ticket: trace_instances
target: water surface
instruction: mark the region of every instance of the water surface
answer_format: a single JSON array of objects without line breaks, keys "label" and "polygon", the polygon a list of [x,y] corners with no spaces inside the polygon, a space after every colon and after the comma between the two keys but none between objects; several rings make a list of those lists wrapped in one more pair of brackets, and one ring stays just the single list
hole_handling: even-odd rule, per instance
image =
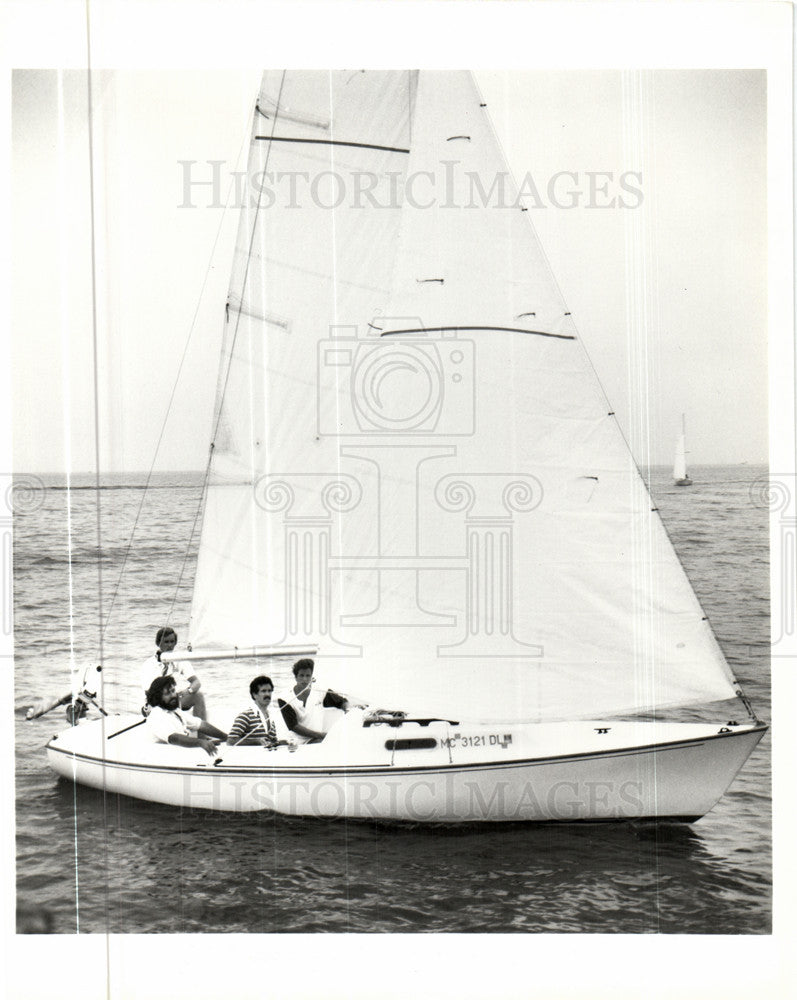
[{"label": "water surface", "polygon": [[[47,480],[47,490],[31,493],[14,526],[17,884],[21,929],[49,929],[57,933],[200,932],[438,932],[765,933],[771,930],[771,833],[769,736],[765,738],[727,794],[710,814],[692,826],[638,824],[461,826],[410,826],[180,810],[80,788],[57,779],[47,767],[43,746],[66,723],[60,710],[33,723],[24,722],[24,708],[45,692],[62,690],[71,652],[82,662],[96,659],[101,625],[108,619],[103,645],[106,708],[125,711],[139,703],[138,668],[166,611],[174,623],[187,622],[196,545],[182,565],[201,495],[195,476],[160,476],[145,494],[138,481],[110,480],[102,490],[66,488],[61,480]],[[755,484],[767,471],[746,466],[694,468],[692,488],[674,488],[666,470],[653,470],[650,486],[666,527],[731,665],[762,718],[769,719],[768,511]],[[201,671],[208,700],[225,688],[227,664]]]}]

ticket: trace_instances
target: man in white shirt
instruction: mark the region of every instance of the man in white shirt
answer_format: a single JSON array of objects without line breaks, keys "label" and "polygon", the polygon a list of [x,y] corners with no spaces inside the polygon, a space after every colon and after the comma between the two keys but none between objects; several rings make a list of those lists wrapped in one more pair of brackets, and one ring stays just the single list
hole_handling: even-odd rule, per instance
[{"label": "man in white shirt", "polygon": [[206,721],[190,715],[183,715],[179,710],[179,700],[174,678],[170,676],[161,676],[153,680],[147,693],[147,702],[151,709],[146,722],[147,729],[156,741],[187,747],[200,747],[213,757],[217,752],[217,741],[226,740],[227,735]]},{"label": "man in white shirt", "polygon": [[141,685],[145,694],[156,676],[169,676],[174,677],[181,708],[186,711],[193,709],[194,715],[204,721],[208,716],[204,697],[200,691],[201,683],[196,675],[176,662],[161,660],[162,654],[173,652],[177,642],[177,633],[168,626],[159,629],[156,635],[156,652],[143,663],[141,670]]}]

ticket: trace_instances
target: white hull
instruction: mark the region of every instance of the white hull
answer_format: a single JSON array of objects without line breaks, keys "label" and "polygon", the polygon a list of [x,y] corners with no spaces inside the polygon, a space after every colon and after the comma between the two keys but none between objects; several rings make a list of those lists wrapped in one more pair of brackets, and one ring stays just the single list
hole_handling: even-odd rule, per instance
[{"label": "white hull", "polygon": [[361,726],[359,720],[338,724],[322,744],[268,750],[258,747],[221,747],[217,759],[200,750],[149,742],[145,727],[130,716],[115,716],[84,723],[53,738],[47,747],[49,762],[59,775],[90,787],[174,806],[238,812],[269,811],[298,816],[438,822],[620,820],[667,817],[693,821],[710,810],[725,791],[767,729],[755,723],[730,727],[703,724],[582,722],[538,724],[459,725],[443,723]]}]

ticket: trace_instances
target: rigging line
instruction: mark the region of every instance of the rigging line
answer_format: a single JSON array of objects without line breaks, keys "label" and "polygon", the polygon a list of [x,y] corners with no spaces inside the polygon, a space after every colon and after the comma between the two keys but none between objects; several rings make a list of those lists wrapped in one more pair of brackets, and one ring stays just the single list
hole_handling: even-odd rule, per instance
[{"label": "rigging line", "polygon": [[[236,319],[229,347],[226,369],[218,391],[217,408],[214,418],[211,436],[211,442],[203,480],[199,503],[196,510],[171,604],[166,621],[170,620],[184,575],[189,555],[207,492],[216,435],[220,424],[224,400],[230,375],[236,342],[243,310],[239,309],[236,313]],[[257,225],[263,195],[264,185],[260,184],[246,260],[246,264],[240,294],[240,302],[244,301]],[[279,116],[279,107],[284,86],[286,71],[282,71],[279,91],[275,105],[275,115],[272,127],[276,127]],[[264,174],[267,170],[271,147],[269,149],[264,166]]]},{"label": "rigging line", "polygon": [[[75,611],[73,554],[74,550],[71,491],[72,487],[71,408],[69,333],[62,319],[61,340],[62,385],[66,413],[64,423],[64,451],[66,462],[66,498],[67,584],[69,615],[69,651],[70,667],[75,668]],[[60,166],[59,170],[58,194],[59,202],[66,200],[63,165],[66,160],[64,81],[64,72],[60,69],[57,74],[57,113],[58,117],[57,140],[57,158]],[[60,279],[60,303],[62,316],[66,316],[67,286],[68,282],[66,268],[62,268]],[[67,259],[69,251],[64,222],[59,226],[59,253],[62,259]]]},{"label": "rigging line", "polygon": [[[223,405],[231,370],[233,357],[243,310],[237,309],[236,318],[228,353],[228,360],[224,377],[219,389],[217,404],[217,411],[214,417],[211,439],[211,452],[208,460],[209,464],[212,457],[212,448],[220,424]],[[246,257],[246,262],[239,299],[242,304],[245,297],[258,221],[261,208],[264,185],[260,184]],[[276,127],[279,116],[279,107],[284,86],[286,71],[283,71],[279,91],[275,105],[275,115],[272,128]],[[266,156],[263,173],[267,172],[271,150],[270,146]]]},{"label": "rigging line", "polygon": [[[338,325],[338,290],[337,269],[338,257],[336,212],[331,213],[332,241],[332,261],[331,288],[333,299],[333,313],[334,323]],[[329,70],[327,74],[328,92],[328,115],[333,134],[336,126],[335,117],[335,112],[333,72]],[[343,459],[341,449],[337,449],[335,466],[338,476],[344,481]],[[339,550],[342,544],[342,519],[338,518],[337,525],[333,529]],[[329,151],[330,163],[332,174],[336,174],[335,148],[332,144]],[[340,422],[340,403],[336,400],[336,420]],[[329,612],[330,616],[332,612],[331,606]]]},{"label": "rigging line", "polygon": [[99,394],[99,376],[97,316],[96,239],[94,163],[93,111],[92,98],[92,81],[90,57],[90,18],[89,14],[90,0],[86,0],[87,82],[87,123],[88,157],[90,253],[90,265],[92,296],[91,307],[94,417],[94,459],[95,469],[97,564],[98,609],[100,631],[99,638],[99,659],[103,660],[102,596],[102,540],[101,523]]},{"label": "rigging line", "polygon": [[[94,149],[91,42],[90,0],[85,0],[86,56],[87,116],[89,203],[89,229],[91,268],[91,310],[93,377],[95,477],[96,494],[97,572],[98,604],[97,612],[99,629],[98,650],[100,662],[104,661],[102,618],[102,551],[100,473],[99,373],[98,353],[97,316],[96,227],[95,210]],[[103,830],[103,859],[107,872],[109,855],[107,798],[104,779],[102,789]],[[106,934],[105,950],[106,966],[106,992],[110,998],[110,935]],[[107,927],[110,907],[110,887],[106,879],[104,898],[106,922]],[[75,830],[76,894],[76,904],[79,887],[79,870],[77,854],[77,829]],[[102,739],[106,736],[105,716],[100,721]],[[103,684],[101,680],[100,695],[104,702]],[[75,817],[77,817],[77,804],[75,799]]]},{"label": "rigging line", "polygon": [[165,619],[165,624],[170,624],[177,599],[182,583],[197,525],[203,506],[203,501],[206,494],[211,465],[213,447],[211,447],[205,469],[198,503],[196,507],[188,541],[185,548],[181,565],[171,603]]},{"label": "rigging line", "polygon": [[[225,204],[210,253],[207,267],[201,286],[194,313],[190,323],[187,337],[177,370],[156,444],[151,464],[147,474],[128,543],[125,550],[117,581],[103,627],[103,636],[110,623],[111,615],[119,591],[138,526],[148,494],[155,467],[188,351],[196,326],[201,304],[212,268],[213,262],[235,184],[236,169],[230,180]],[[246,143],[245,138],[239,149],[235,164],[237,169]],[[171,606],[172,610],[176,600],[176,593]]]}]

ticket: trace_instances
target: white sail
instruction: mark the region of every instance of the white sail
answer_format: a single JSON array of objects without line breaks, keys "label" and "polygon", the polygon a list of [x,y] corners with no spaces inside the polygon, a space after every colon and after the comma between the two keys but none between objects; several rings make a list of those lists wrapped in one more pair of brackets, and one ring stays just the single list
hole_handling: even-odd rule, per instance
[{"label": "white sail", "polygon": [[734,696],[734,681],[617,427],[522,206],[516,202],[487,114],[468,73],[318,73],[266,74],[250,154],[250,174],[291,175],[306,195],[291,199],[267,187],[259,206],[243,212],[226,321],[213,450],[191,624],[194,648],[318,644],[320,679],[384,706],[469,720],[587,718],[699,704]]},{"label": "white sail", "polygon": [[[315,504],[313,473],[335,474],[338,466],[335,444],[318,439],[316,344],[330,337],[330,328],[354,315],[371,317],[385,302],[401,207],[390,199],[406,167],[414,75],[406,72],[372,73],[264,73],[254,124],[248,164],[251,203],[242,211],[226,315],[214,427],[213,451],[190,628],[194,646],[239,646],[268,643],[268,634],[283,638],[273,620],[285,588],[283,524],[272,512],[286,490],[295,492],[294,517],[306,501]],[[377,190],[361,195],[362,210],[351,210],[349,201],[332,208],[338,196],[335,178],[340,178],[350,199],[357,182],[366,187],[375,177]],[[283,486],[282,474],[291,473],[291,482]]]}]

